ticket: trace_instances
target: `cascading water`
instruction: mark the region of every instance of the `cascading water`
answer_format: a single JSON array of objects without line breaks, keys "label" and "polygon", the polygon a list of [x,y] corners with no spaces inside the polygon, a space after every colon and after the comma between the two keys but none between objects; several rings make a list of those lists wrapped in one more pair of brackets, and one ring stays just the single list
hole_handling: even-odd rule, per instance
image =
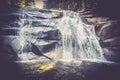
[{"label": "cascading water", "polygon": [[58,28],[60,31],[62,35],[63,52],[63,59],[98,59],[102,60],[104,59],[102,50],[96,37],[95,30],[94,31],[94,26],[85,24],[86,23],[83,23],[80,17],[79,13],[77,13],[69,11],[64,11],[63,14],[64,14],[63,18],[59,20]]},{"label": "cascading water", "polygon": [[[62,45],[58,47],[62,47],[62,60],[71,60],[76,59],[74,60],[89,59],[95,59],[104,60],[103,53],[95,34],[94,26],[85,24],[81,19],[80,16],[80,14],[75,12],[69,11],[59,11],[61,12],[54,11],[60,14],[57,16],[53,14],[54,12],[47,10],[30,10],[25,9],[23,13],[23,17],[20,19],[22,23],[21,26],[19,33],[20,38],[19,38],[22,48],[22,53],[19,55],[24,54],[28,56],[29,55],[25,54],[23,50],[24,50],[26,43],[27,45],[26,40],[30,42],[36,44],[34,45],[40,46],[46,44],[48,44],[51,42],[56,42],[60,43],[60,41]],[[55,30],[56,31],[61,33],[57,35],[57,37],[56,38],[56,34]],[[46,39],[51,41],[47,42],[49,43],[46,43]],[[26,58],[22,60],[29,60],[29,58]],[[52,37],[52,39],[48,39],[48,37]],[[62,38],[61,39],[59,42],[58,38]],[[53,34],[51,35],[49,35],[49,32]],[[22,57],[24,56],[19,56]],[[42,42],[43,40],[43,44]],[[57,46],[56,48],[58,48]],[[55,33],[52,33],[53,32]]]}]

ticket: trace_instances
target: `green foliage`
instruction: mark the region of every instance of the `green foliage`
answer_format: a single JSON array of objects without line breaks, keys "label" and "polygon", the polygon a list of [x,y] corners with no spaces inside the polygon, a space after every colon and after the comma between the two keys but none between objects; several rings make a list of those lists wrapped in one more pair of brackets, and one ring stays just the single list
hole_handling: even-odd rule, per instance
[{"label": "green foliage", "polygon": [[25,3],[26,3],[25,7],[34,8],[35,7],[35,3],[34,0],[26,0]]},{"label": "green foliage", "polygon": [[7,0],[9,5],[13,7],[19,7],[24,8],[25,7],[34,8],[35,7],[35,3],[34,0]]}]

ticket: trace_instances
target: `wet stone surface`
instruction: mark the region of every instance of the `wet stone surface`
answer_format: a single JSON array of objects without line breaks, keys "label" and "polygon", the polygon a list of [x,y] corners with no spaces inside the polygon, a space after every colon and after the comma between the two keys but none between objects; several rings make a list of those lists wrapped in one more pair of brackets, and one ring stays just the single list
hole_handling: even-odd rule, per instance
[{"label": "wet stone surface", "polygon": [[18,63],[21,65],[22,71],[24,75],[23,76],[23,80],[37,80],[35,79],[40,80],[107,80],[105,79],[110,80],[119,80],[120,78],[119,73],[120,75],[120,64],[111,62],[94,61],[86,60],[82,60],[84,61],[57,61],[53,62],[49,61],[51,62],[48,61],[44,63],[43,62],[41,63],[42,62],[34,63]]}]

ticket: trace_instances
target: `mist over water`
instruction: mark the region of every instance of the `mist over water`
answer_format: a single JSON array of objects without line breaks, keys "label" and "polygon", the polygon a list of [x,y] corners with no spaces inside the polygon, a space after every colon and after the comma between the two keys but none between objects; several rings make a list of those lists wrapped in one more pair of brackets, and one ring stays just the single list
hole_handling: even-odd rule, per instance
[{"label": "mist over water", "polygon": [[[90,25],[84,23],[81,18],[79,13],[74,12],[70,11],[52,11],[39,9],[33,10],[26,9],[22,11],[22,16],[20,19],[20,29],[19,34],[20,38],[19,38],[22,49],[21,47],[22,53],[18,55],[20,56],[18,57],[22,57],[22,60],[29,60],[28,56],[34,56],[31,50],[31,46],[30,43],[25,42],[28,41],[34,44],[40,48],[42,48],[42,46],[51,44],[52,46],[52,43],[56,42],[56,44],[60,45],[55,47],[55,49],[62,47],[62,51],[61,56],[62,54],[62,60],[74,60],[91,59],[104,60],[102,48],[100,46],[96,36],[94,26]],[[25,47],[29,47],[29,53],[31,54],[26,53],[28,48]],[[26,56],[25,58],[23,57]],[[22,56],[23,55],[25,56]]]}]

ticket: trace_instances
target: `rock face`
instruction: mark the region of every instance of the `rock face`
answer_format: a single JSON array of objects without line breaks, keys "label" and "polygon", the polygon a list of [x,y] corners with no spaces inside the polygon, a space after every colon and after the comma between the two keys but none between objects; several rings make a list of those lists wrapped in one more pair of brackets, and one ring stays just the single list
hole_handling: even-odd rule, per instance
[{"label": "rock face", "polygon": [[58,0],[50,1],[52,0],[47,0],[45,3],[46,7],[45,5],[45,8],[50,9],[55,9],[59,10],[57,9],[62,10],[66,10],[79,11],[91,11],[89,10],[93,11],[97,8],[98,7],[96,7],[98,3],[100,0],[68,0],[70,1],[66,0]]},{"label": "rock face", "polygon": [[119,22],[111,22],[111,24],[107,23],[109,24],[107,25],[104,24],[100,29],[98,32],[98,36],[100,37],[100,41],[101,45],[103,48],[103,50],[107,59],[112,60],[119,61],[120,59],[119,60],[120,53],[120,49],[119,51],[120,47],[120,40],[119,42],[120,38],[120,34],[119,30],[120,32],[119,24],[120,26]]}]

